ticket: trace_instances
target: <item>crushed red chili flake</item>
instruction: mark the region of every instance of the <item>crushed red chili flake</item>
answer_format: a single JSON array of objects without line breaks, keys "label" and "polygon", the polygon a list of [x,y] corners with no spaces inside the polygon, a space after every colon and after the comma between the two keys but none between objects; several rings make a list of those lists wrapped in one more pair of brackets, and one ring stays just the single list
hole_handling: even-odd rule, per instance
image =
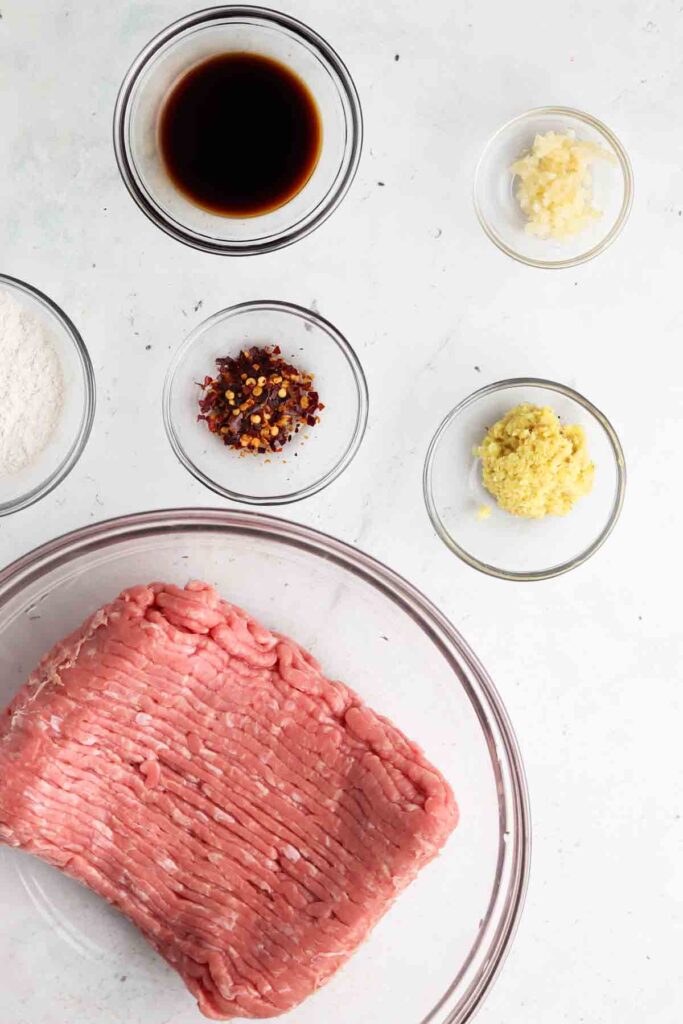
[{"label": "crushed red chili flake", "polygon": [[204,393],[200,399],[198,420],[206,422],[210,431],[220,437],[224,444],[245,453],[279,452],[301,428],[315,426],[324,407],[313,385],[313,376],[282,360],[280,346],[244,348],[237,357],[217,358],[217,377],[206,376],[200,386]]}]

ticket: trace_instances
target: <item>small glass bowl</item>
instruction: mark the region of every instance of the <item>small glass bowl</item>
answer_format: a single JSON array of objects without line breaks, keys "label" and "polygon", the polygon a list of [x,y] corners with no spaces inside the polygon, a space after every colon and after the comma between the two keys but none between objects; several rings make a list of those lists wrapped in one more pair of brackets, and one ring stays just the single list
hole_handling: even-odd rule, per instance
[{"label": "small glass bowl", "polygon": [[8,293],[23,307],[39,318],[47,329],[61,363],[64,389],[64,405],[54,436],[34,462],[15,473],[0,475],[0,518],[31,505],[48,494],[68,475],[82,454],[89,436],[95,412],[95,378],[89,355],[78,331],[63,311],[48,297],[30,285],[17,279],[0,274],[0,290]]},{"label": "small glass bowl", "polygon": [[[621,143],[606,125],[588,114],[566,107],[542,107],[527,112],[511,120],[496,132],[484,149],[475,174],[474,205],[480,224],[493,243],[510,257],[528,265],[544,269],[568,268],[590,260],[606,249],[620,233],[629,215],[633,197],[633,174],[629,158]],[[526,219],[515,196],[515,179],[509,169],[513,162],[530,149],[536,135],[552,131],[563,133],[572,130],[579,140],[596,142],[616,158],[615,163],[598,159],[591,167],[592,189],[596,207],[603,211],[602,216],[578,235],[563,240],[541,239],[525,232]]]},{"label": "small glass bowl", "polygon": [[[167,435],[177,457],[189,472],[213,491],[229,499],[255,505],[277,505],[298,501],[325,488],[345,470],[359,449],[367,424],[368,394],[364,373],[355,352],[336,328],[317,313],[289,303],[265,300],[240,304],[214,314],[197,327],[179,348],[168,370],[163,393],[163,412]],[[197,417],[202,392],[197,382],[215,374],[217,358],[238,354],[242,348],[278,344],[286,361],[313,375],[324,407],[317,426],[300,430],[279,454],[242,454],[222,444]]]},{"label": "small glass bowl", "polygon": [[[362,115],[357,91],[344,63],[328,43],[307,26],[283,13],[257,7],[230,5],[205,9],[176,21],[151,40],[134,61],[120,88],[114,115],[114,144],[117,162],[126,187],[140,208],[157,226],[181,242],[204,251],[228,255],[251,255],[281,248],[307,235],[322,223],[340,203],[355,177],[362,145]],[[165,169],[157,142],[159,114],[170,89],[188,69],[217,54],[229,52],[253,52],[283,63],[303,80],[318,104],[322,125],[322,148],[315,170],[302,190],[284,205],[263,215],[242,218],[221,216],[195,205],[174,186]]]},{"label": "small glass bowl", "polygon": [[[528,581],[553,578],[583,563],[601,547],[616,524],[623,504],[626,476],[624,453],[614,429],[603,413],[577,392],[561,384],[537,378],[503,380],[478,390],[456,406],[441,423],[429,446],[423,474],[424,497],[433,527],[450,550],[475,569],[502,579]],[[564,424],[579,424],[585,431],[589,454],[596,467],[593,491],[580,499],[566,516],[548,516],[541,520],[527,520],[502,511],[482,483],[480,462],[473,452],[493,424],[515,406],[525,402],[553,408]],[[491,508],[491,517],[482,519],[477,514],[482,505]]]}]

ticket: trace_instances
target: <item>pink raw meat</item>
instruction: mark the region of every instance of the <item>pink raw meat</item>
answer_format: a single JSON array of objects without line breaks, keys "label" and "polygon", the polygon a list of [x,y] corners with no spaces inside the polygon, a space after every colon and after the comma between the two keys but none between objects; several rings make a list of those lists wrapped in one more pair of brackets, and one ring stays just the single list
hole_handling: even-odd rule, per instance
[{"label": "pink raw meat", "polygon": [[291,1009],[324,983],[353,953],[398,894],[437,853],[457,823],[458,811],[449,785],[412,742],[341,683],[326,679],[315,660],[295,643],[266,629],[198,581],[182,589],[163,583],[129,589],[46,655],[0,720],[0,840],[33,853],[64,870],[120,909],[182,977],[207,1018],[272,1017]]}]

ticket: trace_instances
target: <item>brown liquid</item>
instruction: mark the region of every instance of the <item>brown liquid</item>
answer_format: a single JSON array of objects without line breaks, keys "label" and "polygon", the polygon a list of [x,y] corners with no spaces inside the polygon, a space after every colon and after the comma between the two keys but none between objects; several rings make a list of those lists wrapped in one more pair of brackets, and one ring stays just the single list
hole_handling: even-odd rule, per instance
[{"label": "brown liquid", "polygon": [[322,133],[318,107],[304,83],[284,65],[263,56],[247,53],[229,53],[208,59],[185,74],[173,88],[162,110],[159,126],[159,143],[165,166],[175,186],[194,203],[220,215],[235,217],[255,216],[275,210],[299,193],[311,176],[319,157]]}]

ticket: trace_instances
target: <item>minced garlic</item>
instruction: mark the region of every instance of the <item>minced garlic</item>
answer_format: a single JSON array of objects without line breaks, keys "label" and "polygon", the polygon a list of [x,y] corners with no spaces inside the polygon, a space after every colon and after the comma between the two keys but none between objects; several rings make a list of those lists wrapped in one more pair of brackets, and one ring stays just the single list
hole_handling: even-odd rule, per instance
[{"label": "minced garlic", "polygon": [[582,231],[603,214],[593,205],[590,166],[595,160],[604,159],[615,162],[614,155],[596,143],[577,140],[573,131],[568,131],[564,134],[551,131],[541,135],[536,135],[531,150],[511,165],[510,170],[519,179],[516,194],[522,211],[528,217],[525,232],[543,238],[565,239]]},{"label": "minced garlic", "polygon": [[511,410],[490,428],[475,453],[481,459],[484,485],[496,500],[499,506],[510,514],[527,518],[540,519],[547,515],[566,515],[577,500],[592,490],[595,468],[589,457],[583,427],[576,425],[562,426],[552,408],[523,403]]}]

